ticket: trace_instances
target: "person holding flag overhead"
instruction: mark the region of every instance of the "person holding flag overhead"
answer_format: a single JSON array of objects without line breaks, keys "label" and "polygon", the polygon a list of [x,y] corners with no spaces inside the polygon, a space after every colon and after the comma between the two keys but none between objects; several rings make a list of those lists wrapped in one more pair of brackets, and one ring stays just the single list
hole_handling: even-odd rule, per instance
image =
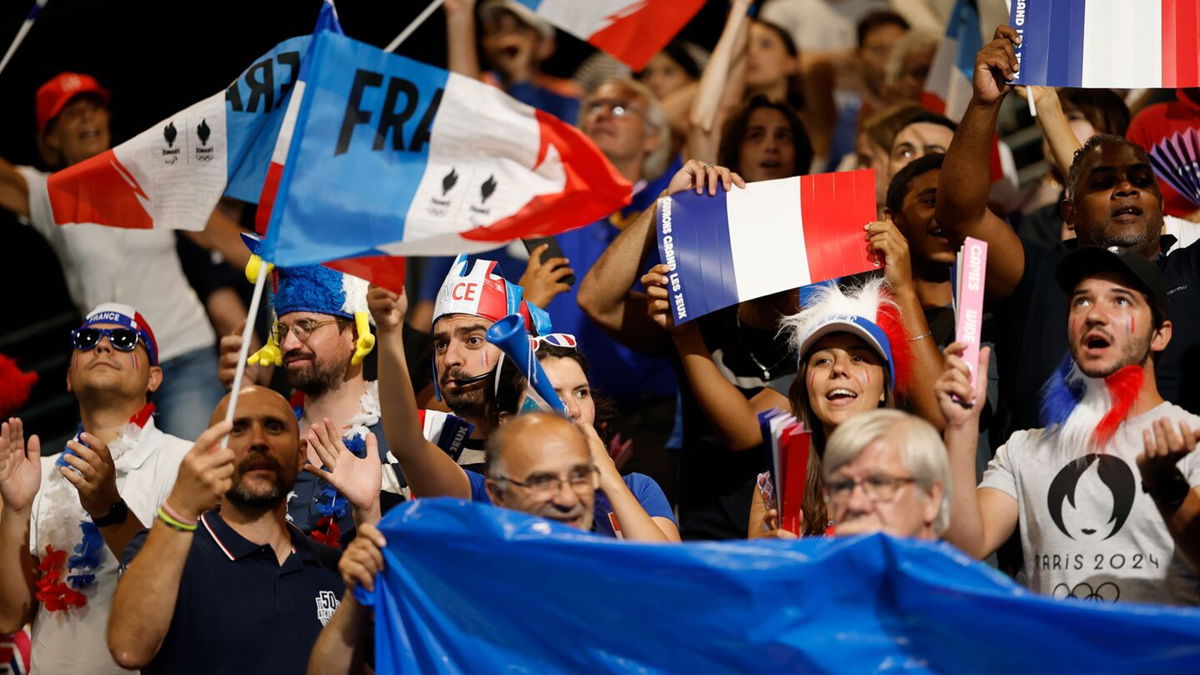
[{"label": "person holding flag overhead", "polygon": [[121,673],[105,647],[104,634],[125,547],[144,526],[153,522],[155,511],[170,492],[190,443],[158,430],[148,396],[160,387],[163,377],[155,334],[140,312],[126,305],[110,303],[98,305],[71,335],[72,350],[66,384],[79,403],[80,427],[61,451],[41,457],[39,437],[26,437],[21,419],[9,419],[0,430],[0,634],[13,632],[32,621],[32,659],[40,673]]},{"label": "person holding flag overhead", "polygon": [[[204,410],[210,409],[221,396],[215,377],[215,336],[201,303],[185,278],[176,250],[176,235],[168,230],[129,231],[93,226],[60,226],[56,221],[47,182],[50,175],[28,166],[15,167],[0,158],[0,206],[16,214],[49,242],[62,265],[71,297],[82,314],[100,303],[115,300],[135,306],[160,327],[164,384],[154,395],[161,428],[184,437],[192,437],[204,428]],[[37,92],[37,120],[39,136],[62,165],[75,166],[110,149],[110,93],[92,75],[64,71],[42,85]],[[214,231],[227,225],[223,216],[214,213]]]},{"label": "person holding flag overhead", "polygon": [[1154,262],[1161,271],[1169,290],[1168,316],[1177,330],[1156,364],[1157,384],[1163,398],[1192,411],[1200,411],[1200,390],[1183,385],[1200,377],[1196,359],[1190,356],[1200,349],[1200,245],[1171,250],[1160,237],[1163,227],[1163,198],[1146,152],[1136,144],[1112,135],[1095,135],[1081,147],[1068,171],[1066,191],[1061,207],[1065,225],[1074,231],[1076,239],[1047,248],[1019,237],[1010,226],[987,209],[989,179],[988,154],[996,129],[1000,105],[1013,88],[1009,83],[1020,69],[1013,48],[1021,39],[1013,28],[1000,25],[993,39],[976,55],[972,98],[946,157],[937,188],[936,221],[956,243],[968,235],[987,242],[989,248],[986,279],[988,307],[1002,331],[997,337],[1000,383],[998,438],[1007,438],[1013,431],[1042,427],[1037,398],[1028,394],[1038,391],[1059,365],[1066,339],[1068,299],[1054,280],[1054,266],[1076,246],[1088,245],[1125,248]]}]

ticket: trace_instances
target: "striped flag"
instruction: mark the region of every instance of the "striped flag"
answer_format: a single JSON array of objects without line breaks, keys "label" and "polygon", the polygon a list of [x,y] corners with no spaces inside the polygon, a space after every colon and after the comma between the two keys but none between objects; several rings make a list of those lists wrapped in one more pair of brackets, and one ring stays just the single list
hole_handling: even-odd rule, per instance
[{"label": "striped flag", "polygon": [[1200,4],[1193,0],[1091,0],[1012,0],[1010,23],[1022,35],[1022,44],[1015,50],[1022,66],[1013,84],[1095,88],[1171,88],[1200,86]]},{"label": "striped flag", "polygon": [[975,0],[958,0],[951,15],[946,31],[935,53],[920,101],[926,109],[946,116],[956,121],[961,119],[971,99],[974,63],[976,54],[983,46],[978,8]]},{"label": "striped flag", "polygon": [[311,36],[302,36],[284,41],[253,63],[227,88],[167,118],[124,143],[49,176],[48,189],[54,220],[60,225],[89,223],[135,229],[164,228],[202,230],[222,194],[250,202],[258,201],[273,143],[282,122],[283,102],[299,74],[300,62]]},{"label": "striped flag", "polygon": [[[384,255],[441,255],[488,250],[513,239],[556,234],[604,217],[630,201],[630,186],[581,131],[511,98],[495,87],[349,39],[333,28],[315,32],[281,127],[259,208],[268,217],[262,257],[283,267],[315,264],[337,259]],[[331,8],[322,9],[328,27],[334,23]]]},{"label": "striped flag", "polygon": [[643,69],[652,57],[675,36],[704,4],[704,0],[515,0],[538,16],[552,23],[566,32],[608,53],[637,71]]},{"label": "striped flag", "polygon": [[873,170],[861,170],[757,182],[709,197],[685,191],[659,201],[658,242],[661,259],[670,267],[669,284],[676,323],[681,323],[743,301],[823,281],[875,269],[879,266],[868,253],[863,227],[876,218]]}]

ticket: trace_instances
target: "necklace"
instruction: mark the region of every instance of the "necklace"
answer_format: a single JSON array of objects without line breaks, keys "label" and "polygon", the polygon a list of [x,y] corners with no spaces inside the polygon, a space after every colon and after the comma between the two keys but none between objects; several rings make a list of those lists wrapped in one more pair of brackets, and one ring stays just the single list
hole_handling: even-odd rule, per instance
[{"label": "necklace", "polygon": [[[756,356],[752,348],[747,344],[745,352],[761,372],[763,381],[767,382],[771,380],[771,373],[785,363],[790,356],[790,353],[785,352],[783,356],[775,362],[769,367],[763,364]],[[735,318],[737,330],[739,337],[743,333],[744,329],[739,316],[735,311]]]}]

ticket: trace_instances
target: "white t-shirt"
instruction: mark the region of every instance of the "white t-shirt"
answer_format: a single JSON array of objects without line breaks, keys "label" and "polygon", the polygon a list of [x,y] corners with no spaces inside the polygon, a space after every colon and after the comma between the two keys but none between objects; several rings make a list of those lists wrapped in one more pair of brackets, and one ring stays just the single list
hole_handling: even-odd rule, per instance
[{"label": "white t-shirt", "polygon": [[174,231],[168,229],[132,230],[88,224],[59,226],[54,221],[46,185],[48,174],[26,166],[16,167],[27,182],[30,211],[29,224],[50,243],[62,266],[71,297],[83,315],[103,302],[120,302],[132,306],[146,318],[155,334],[161,362],[197,349],[214,346],[216,338],[200,301],[184,275],[178,256]]},{"label": "white t-shirt", "polygon": [[[1188,422],[1193,429],[1200,429],[1200,417],[1166,402],[1122,424],[1103,453],[1071,453],[1058,449],[1042,429],[1018,431],[996,452],[979,487],[999,490],[1017,499],[1025,569],[1030,588],[1049,596],[1108,602],[1134,602],[1185,605],[1200,605],[1200,577],[1177,552],[1169,532],[1151,497],[1142,491],[1136,459],[1144,447],[1142,432],[1161,417]],[[1178,464],[1191,486],[1200,486],[1200,460],[1194,452]]]},{"label": "white t-shirt", "polygon": [[[106,644],[107,621],[118,577],[119,559],[106,545],[101,554],[101,564],[95,583],[82,590],[88,601],[85,607],[52,612],[40,607],[32,625],[31,672],[52,675],[64,673],[79,675],[126,673],[112,659]],[[147,527],[152,524],[158,507],[168,496],[174,484],[179,465],[192,444],[158,430],[151,419],[140,429],[131,424],[121,436],[109,446],[117,471],[117,487],[131,514]],[[81,538],[80,521],[88,517],[79,502],[77,490],[60,474],[55,464],[61,453],[41,459],[42,483],[33,504],[30,531],[30,549],[33,556],[44,556],[47,544],[71,554]]]}]

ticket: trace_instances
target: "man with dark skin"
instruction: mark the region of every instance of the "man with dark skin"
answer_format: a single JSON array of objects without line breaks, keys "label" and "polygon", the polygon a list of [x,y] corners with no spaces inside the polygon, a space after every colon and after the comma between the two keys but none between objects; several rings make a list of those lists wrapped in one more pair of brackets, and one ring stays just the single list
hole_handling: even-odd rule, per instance
[{"label": "man with dark skin", "polygon": [[1074,246],[1091,245],[1126,248],[1155,261],[1166,280],[1169,299],[1169,317],[1175,327],[1175,336],[1157,363],[1157,378],[1162,397],[1189,410],[1200,410],[1200,391],[1188,392],[1182,385],[1200,366],[1200,249],[1194,246],[1164,255],[1167,246],[1159,240],[1163,222],[1162,195],[1143,149],[1116,136],[1093,136],[1075,156],[1061,208],[1066,225],[1077,234],[1076,243],[1059,244],[1050,250],[1018,237],[1011,227],[986,208],[989,185],[988,159],[1001,103],[1013,87],[1008,82],[1020,68],[1012,48],[1021,40],[1014,29],[1002,25],[976,57],[972,99],[948,152],[939,181],[936,219],[956,243],[968,235],[989,243],[986,288],[989,307],[1003,331],[997,340],[1000,380],[1000,441],[1014,430],[1040,427],[1037,392],[1064,356],[1067,305],[1065,294],[1057,287],[1053,274],[1055,264]]}]

